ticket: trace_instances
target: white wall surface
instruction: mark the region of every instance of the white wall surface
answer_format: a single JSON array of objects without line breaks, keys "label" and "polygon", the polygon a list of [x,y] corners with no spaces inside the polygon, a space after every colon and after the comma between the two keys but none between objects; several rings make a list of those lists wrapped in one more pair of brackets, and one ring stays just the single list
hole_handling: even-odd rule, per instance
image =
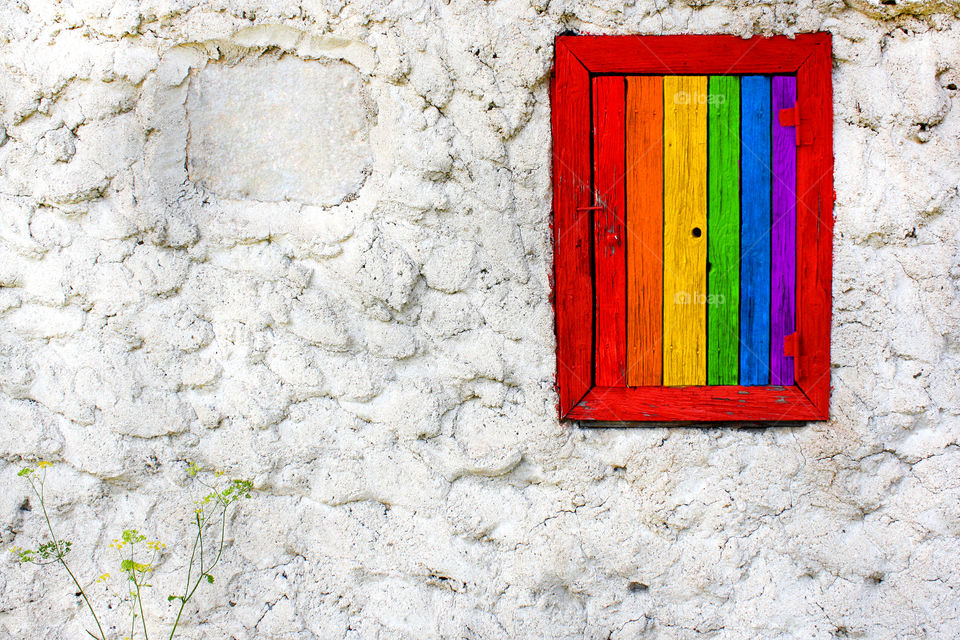
[{"label": "white wall surface", "polygon": [[[522,0],[467,1],[12,0],[0,8],[0,542],[24,546],[41,535],[36,506],[15,474],[25,461],[52,460],[53,518],[74,542],[73,565],[88,580],[113,567],[108,542],[131,524],[169,542],[148,614],[168,622],[167,577],[182,566],[184,460],[196,460],[254,480],[258,494],[237,511],[224,564],[189,616],[184,638],[591,638],[955,638],[960,636],[960,43],[957,2],[847,0],[690,2]],[[834,34],[836,181],[832,421],[788,429],[683,428],[589,429],[556,421],[553,318],[548,298],[551,251],[549,82],[555,35],[567,29],[596,33]],[[0,561],[0,639],[81,639],[86,617],[59,569],[20,569],[8,553]]]}]

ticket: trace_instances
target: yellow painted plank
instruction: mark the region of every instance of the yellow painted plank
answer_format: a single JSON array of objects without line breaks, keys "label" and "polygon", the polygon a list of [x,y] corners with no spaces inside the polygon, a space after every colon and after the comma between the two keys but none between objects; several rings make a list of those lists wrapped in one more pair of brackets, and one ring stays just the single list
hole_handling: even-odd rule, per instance
[{"label": "yellow painted plank", "polygon": [[663,83],[664,103],[664,221],[663,254],[664,258],[663,289],[663,381],[666,386],[706,385],[707,216],[707,76],[666,76]]}]

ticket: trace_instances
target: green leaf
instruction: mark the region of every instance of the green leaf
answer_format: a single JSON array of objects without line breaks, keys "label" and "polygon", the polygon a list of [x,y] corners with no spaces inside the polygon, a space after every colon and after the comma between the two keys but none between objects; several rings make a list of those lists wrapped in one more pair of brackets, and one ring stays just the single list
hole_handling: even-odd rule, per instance
[{"label": "green leaf", "polygon": [[132,561],[134,560],[126,559],[121,562],[121,569],[124,571],[129,571],[133,570],[135,563]]},{"label": "green leaf", "polygon": [[43,560],[57,559],[65,557],[71,550],[72,543],[68,541],[61,541],[59,546],[52,541],[47,541],[39,546],[37,550],[33,552]]},{"label": "green leaf", "polygon": [[146,540],[146,536],[141,534],[138,530],[134,529],[128,529],[123,531],[122,538],[124,542],[132,544],[141,542]]},{"label": "green leaf", "polygon": [[180,596],[172,595],[168,595],[168,602],[171,602],[175,600],[180,599]]},{"label": "green leaf", "polygon": [[212,575],[208,574],[205,575],[205,576],[208,582],[208,583],[213,584],[214,582],[214,578]]},{"label": "green leaf", "polygon": [[33,470],[32,468],[24,467],[19,471],[17,475],[21,477],[24,477],[29,476],[32,472],[33,474]]},{"label": "green leaf", "polygon": [[21,563],[29,563],[35,561],[35,551],[31,550],[20,550],[18,553],[18,561]]}]

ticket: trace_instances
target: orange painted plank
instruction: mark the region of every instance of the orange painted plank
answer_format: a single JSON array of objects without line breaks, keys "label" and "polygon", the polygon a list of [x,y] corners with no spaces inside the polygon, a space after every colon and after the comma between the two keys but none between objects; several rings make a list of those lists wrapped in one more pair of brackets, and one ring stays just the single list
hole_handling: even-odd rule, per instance
[{"label": "orange painted plank", "polygon": [[627,253],[627,385],[632,386],[661,385],[662,379],[663,176],[663,78],[659,76],[632,76],[627,78],[626,115],[626,227]]}]

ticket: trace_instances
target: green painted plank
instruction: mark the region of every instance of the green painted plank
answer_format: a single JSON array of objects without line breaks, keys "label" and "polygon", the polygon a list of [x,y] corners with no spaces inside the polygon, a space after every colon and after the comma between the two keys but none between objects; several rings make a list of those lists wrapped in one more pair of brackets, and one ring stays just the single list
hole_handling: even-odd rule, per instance
[{"label": "green painted plank", "polygon": [[740,79],[735,76],[710,76],[708,90],[708,166],[707,279],[707,385],[738,385],[739,329],[740,211],[739,169],[740,151]]}]

